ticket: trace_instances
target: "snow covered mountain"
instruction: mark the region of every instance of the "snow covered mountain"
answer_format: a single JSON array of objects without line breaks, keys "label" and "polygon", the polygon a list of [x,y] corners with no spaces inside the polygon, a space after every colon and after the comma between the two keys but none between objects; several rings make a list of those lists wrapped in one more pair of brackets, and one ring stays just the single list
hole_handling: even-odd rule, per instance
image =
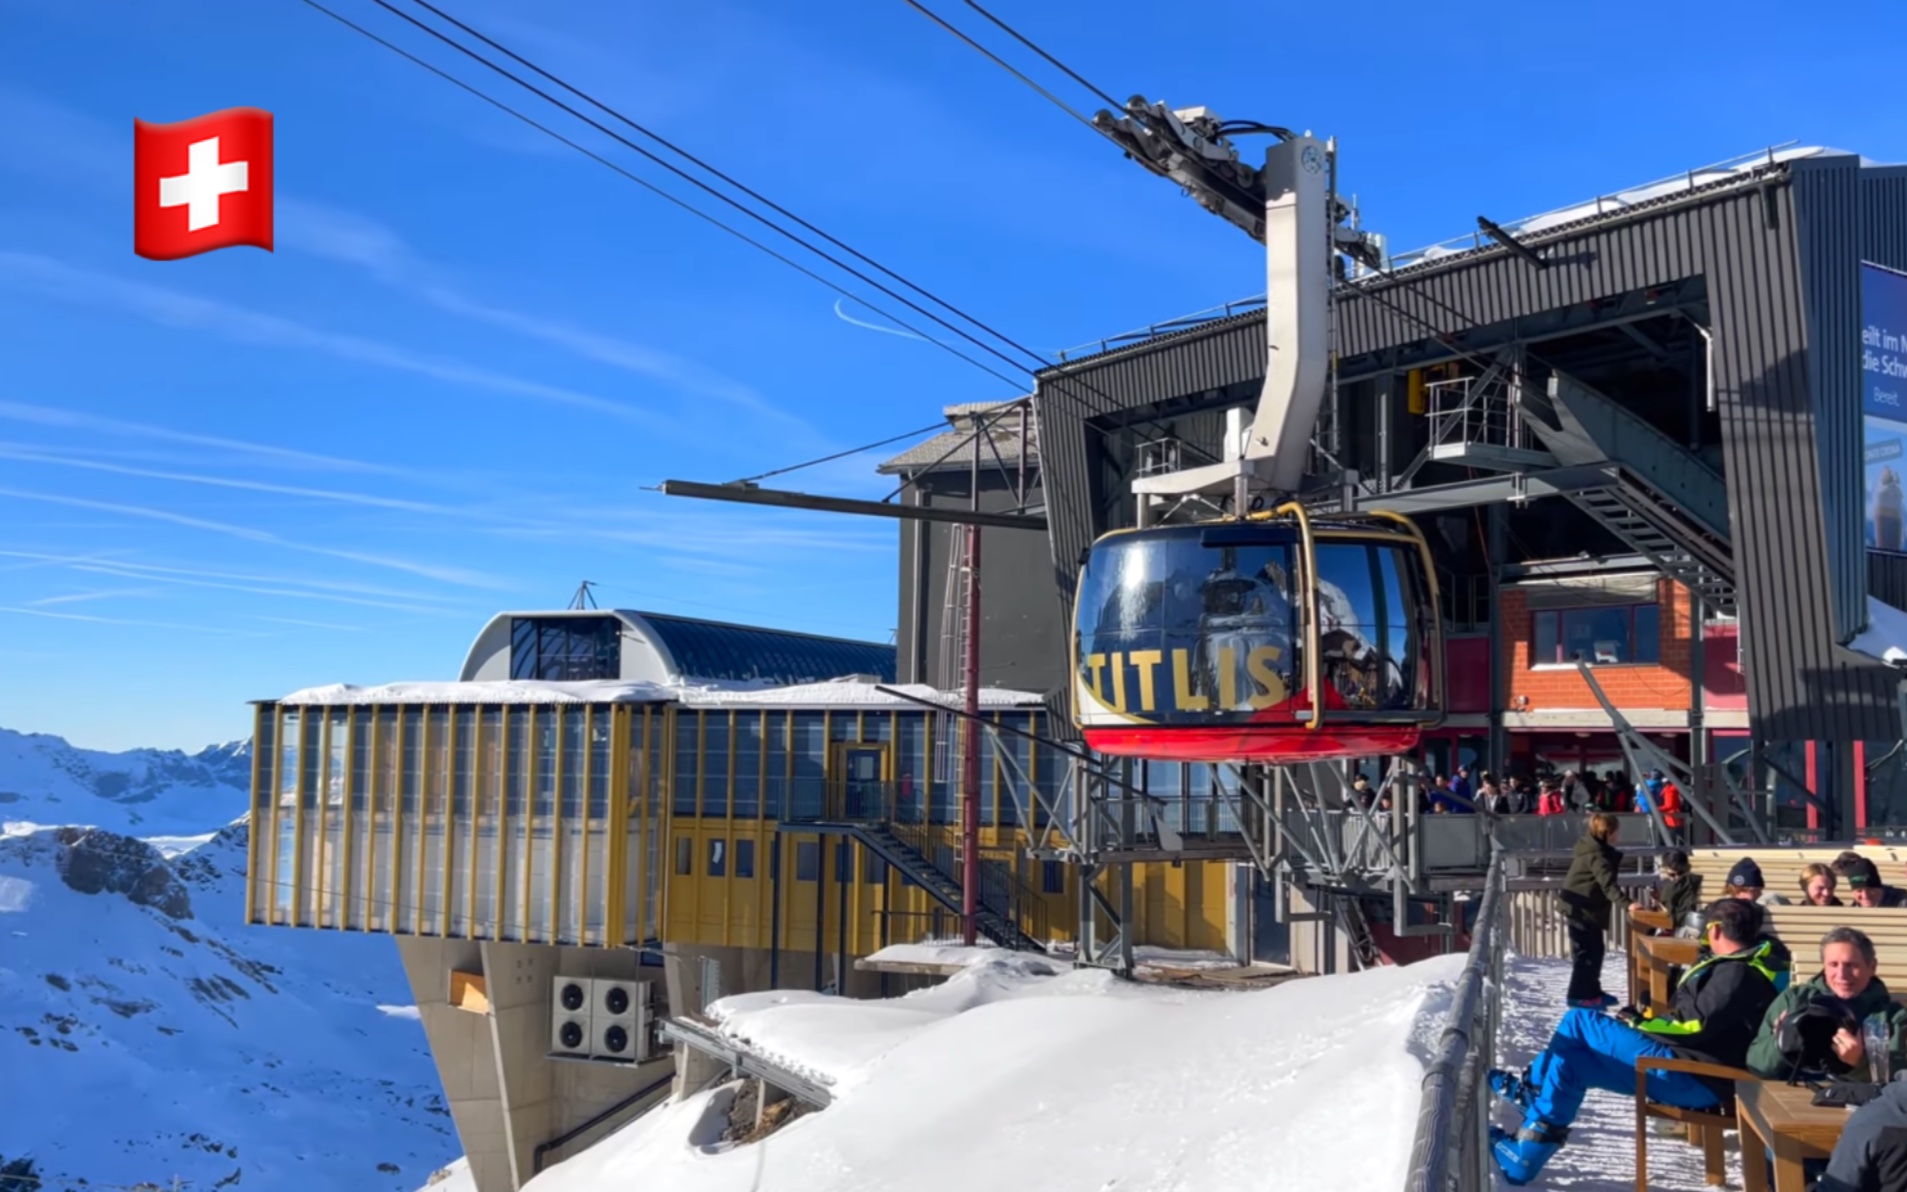
[{"label": "snow covered mountain", "polygon": [[56,825],[90,825],[143,836],[201,833],[213,830],[245,813],[251,774],[250,740],[209,747],[191,755],[175,750],[139,749],[117,754],[77,748],[57,736],[0,730],[0,820]]},{"label": "snow covered mountain", "polygon": [[47,1192],[107,1185],[169,1187],[365,1191],[415,1189],[460,1151],[394,947],[380,936],[245,926],[242,919],[247,827],[230,821],[244,810],[250,763],[246,744],[186,754],[147,750],[108,755],[73,748],[55,737],[0,732],[0,1010],[0,1185],[24,1158]]}]

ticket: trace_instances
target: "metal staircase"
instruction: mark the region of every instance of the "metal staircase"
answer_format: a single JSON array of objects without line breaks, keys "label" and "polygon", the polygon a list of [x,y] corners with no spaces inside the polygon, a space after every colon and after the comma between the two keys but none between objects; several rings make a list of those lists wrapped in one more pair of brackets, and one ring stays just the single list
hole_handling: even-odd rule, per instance
[{"label": "metal staircase", "polygon": [[1560,465],[1598,465],[1607,468],[1610,484],[1568,493],[1570,501],[1672,578],[1698,593],[1708,608],[1732,617],[1738,610],[1733,554],[1729,544],[1726,488],[1723,479],[1693,454],[1617,403],[1561,373],[1550,376],[1546,395],[1523,391],[1521,403],[1524,422]]},{"label": "metal staircase", "polygon": [[[849,826],[850,833],[874,854],[896,869],[956,915],[962,913],[963,893],[961,884],[885,823],[863,823]],[[990,890],[983,874],[976,918],[978,931],[999,946],[1016,950],[1045,952],[1044,945],[1021,930],[1012,897],[1000,897],[1004,890]]]}]

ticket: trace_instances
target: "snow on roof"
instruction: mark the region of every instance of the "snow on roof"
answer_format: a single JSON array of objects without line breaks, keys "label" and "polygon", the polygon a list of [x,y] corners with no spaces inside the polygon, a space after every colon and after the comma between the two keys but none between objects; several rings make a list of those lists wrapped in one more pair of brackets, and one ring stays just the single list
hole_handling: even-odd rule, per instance
[{"label": "snow on roof", "polygon": [[[916,705],[877,689],[884,685],[865,678],[848,678],[779,688],[754,684],[678,686],[622,681],[555,682],[522,680],[453,682],[405,682],[371,686],[335,684],[302,689],[276,701],[282,705],[343,706],[382,704],[430,705],[638,703],[677,701],[695,707],[860,707],[903,708]],[[981,708],[998,709],[1039,706],[1043,701],[1039,694],[996,688],[984,688],[979,692]],[[893,685],[893,690],[956,707],[961,703],[959,693],[941,693],[927,685]]]},{"label": "snow on roof", "polygon": [[573,704],[665,701],[673,697],[673,689],[649,683],[614,681],[567,682],[514,680],[461,682],[404,682],[370,686],[335,684],[302,689],[280,699],[278,704],[331,706],[381,704]]},{"label": "snow on roof", "polygon": [[[1626,209],[1719,182],[1742,178],[1772,165],[1819,156],[1855,156],[1844,151],[1818,146],[1804,146],[1789,144],[1700,167],[1667,178],[1602,195],[1561,208],[1499,225],[1513,235],[1528,236],[1585,219],[1619,214]],[[1422,249],[1393,255],[1387,265],[1392,270],[1490,246],[1494,243],[1478,231]],[[1861,166],[1871,168],[1880,164],[1862,156]]]},{"label": "snow on roof", "polygon": [[[992,1187],[1071,1189],[1263,1187],[1302,1189],[1400,1188],[1407,1174],[1428,1044],[1437,1034],[1464,956],[1294,981],[1260,992],[1199,992],[1122,982],[1099,970],[1074,970],[1033,955],[984,955],[942,984],[895,999],[862,1000],[791,991],[738,995],[708,1008],[720,1032],[830,1083],[831,1105],[761,1144],[715,1143],[734,1091],[732,1085],[667,1103],[536,1179],[535,1192],[600,1192],[633,1187],[659,1192],[750,1186],[769,1192],[821,1192],[844,1187],[956,1192]],[[1356,1145],[1322,1144],[1355,1128]]]},{"label": "snow on roof", "polygon": [[[716,706],[835,707],[844,706],[901,708],[917,705],[877,689],[882,686],[922,699],[957,707],[962,703],[959,693],[940,692],[925,684],[879,684],[861,679],[843,679],[786,687],[739,690],[706,687],[681,689],[677,695],[686,706]],[[1039,694],[1000,688],[981,688],[978,701],[983,710],[1039,706],[1044,700]]]},{"label": "snow on roof", "polygon": [[1867,601],[1868,627],[1847,644],[1850,649],[1891,664],[1907,663],[1907,613],[1869,595]]}]

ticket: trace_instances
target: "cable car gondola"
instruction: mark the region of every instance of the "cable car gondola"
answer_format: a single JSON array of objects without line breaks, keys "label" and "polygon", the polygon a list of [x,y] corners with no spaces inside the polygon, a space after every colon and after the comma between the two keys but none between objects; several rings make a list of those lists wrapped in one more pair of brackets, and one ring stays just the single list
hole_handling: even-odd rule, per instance
[{"label": "cable car gondola", "polygon": [[1099,754],[1179,761],[1289,763],[1403,752],[1416,747],[1423,731],[1441,721],[1443,708],[1442,643],[1434,570],[1427,545],[1414,524],[1397,514],[1312,514],[1292,502],[1246,519],[1116,531],[1096,540],[1080,577],[1074,611],[1074,716],[1088,746]]}]

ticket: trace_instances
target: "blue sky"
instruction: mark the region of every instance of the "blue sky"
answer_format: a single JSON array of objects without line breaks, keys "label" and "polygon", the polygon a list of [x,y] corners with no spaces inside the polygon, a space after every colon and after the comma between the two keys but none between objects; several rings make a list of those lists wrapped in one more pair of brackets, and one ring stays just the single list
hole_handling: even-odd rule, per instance
[{"label": "blue sky", "polygon": [[[844,322],[829,292],[329,20],[297,0],[0,0],[0,726],[59,733],[91,747],[196,746],[247,732],[246,702],[312,684],[451,677],[476,629],[502,607],[559,607],[586,577],[605,603],[885,640],[896,622],[893,524],[690,503],[643,490],[665,477],[726,481],[930,423],[945,403],[1015,396],[1015,389],[923,343]],[[1031,346],[1050,351],[1260,291],[1262,263],[1252,245],[895,0],[794,3],[445,0],[444,7]],[[1905,48],[1891,4],[1846,3],[1830,23],[1807,6],[1737,3],[1718,22],[1700,5],[1387,4],[1268,15],[1260,2],[1208,3],[1182,25],[1152,3],[1001,0],[1000,11],[1116,96],[1138,93],[1340,137],[1344,183],[1398,249],[1466,233],[1479,212],[1507,220],[1794,138],[1907,161],[1907,121],[1889,63]],[[276,114],[277,251],[235,250],[158,264],[131,253],[131,121],[174,121],[241,104]],[[363,0],[326,3],[498,94],[541,108]],[[878,497],[877,451],[786,478],[791,488]],[[550,121],[644,176],[661,176],[627,151],[556,112]],[[978,34],[987,27],[955,0],[933,5]],[[1088,112],[1095,102],[1042,73]]]}]

